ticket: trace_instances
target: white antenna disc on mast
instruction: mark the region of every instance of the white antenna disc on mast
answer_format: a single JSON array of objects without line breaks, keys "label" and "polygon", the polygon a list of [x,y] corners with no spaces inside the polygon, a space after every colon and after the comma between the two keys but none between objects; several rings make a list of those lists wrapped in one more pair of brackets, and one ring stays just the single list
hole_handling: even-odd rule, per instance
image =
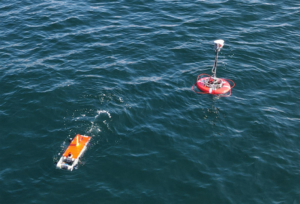
[{"label": "white antenna disc on mast", "polygon": [[221,50],[219,49],[223,48],[224,44],[224,40],[223,40],[219,39],[221,40],[216,40],[214,41],[215,45],[215,49]]}]

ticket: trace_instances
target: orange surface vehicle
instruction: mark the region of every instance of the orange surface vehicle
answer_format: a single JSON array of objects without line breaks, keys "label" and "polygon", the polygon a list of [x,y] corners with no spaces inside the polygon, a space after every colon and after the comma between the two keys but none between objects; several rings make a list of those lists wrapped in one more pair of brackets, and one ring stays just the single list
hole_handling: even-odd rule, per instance
[{"label": "orange surface vehicle", "polygon": [[84,153],[91,138],[92,137],[88,136],[77,134],[75,138],[73,139],[61,158],[60,159],[56,166],[57,168],[62,169],[70,170],[71,171],[78,165],[79,159],[83,154]]}]

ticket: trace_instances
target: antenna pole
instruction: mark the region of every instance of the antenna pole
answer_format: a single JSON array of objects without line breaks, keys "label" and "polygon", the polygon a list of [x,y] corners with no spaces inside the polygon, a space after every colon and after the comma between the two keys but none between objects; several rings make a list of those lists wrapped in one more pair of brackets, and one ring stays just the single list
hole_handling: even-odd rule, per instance
[{"label": "antenna pole", "polygon": [[212,76],[215,80],[216,76],[217,67],[218,53],[220,51],[216,50],[215,53],[216,53],[215,56],[215,60],[214,65],[212,71],[213,75]]},{"label": "antenna pole", "polygon": [[218,58],[218,54],[221,49],[224,45],[224,40],[216,40],[214,41],[215,45],[214,47],[215,49],[215,60],[214,65],[212,69],[212,75],[213,73],[212,78],[215,79],[216,79],[217,62]]}]

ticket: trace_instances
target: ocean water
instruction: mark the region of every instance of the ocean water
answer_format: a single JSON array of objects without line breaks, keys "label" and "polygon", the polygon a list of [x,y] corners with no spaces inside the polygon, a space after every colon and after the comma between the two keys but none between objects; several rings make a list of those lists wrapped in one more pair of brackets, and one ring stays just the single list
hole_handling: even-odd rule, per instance
[{"label": "ocean water", "polygon": [[[300,2],[295,0],[202,0],[194,1],[130,0],[100,1],[96,0],[34,1],[5,1],[0,2],[0,125],[0,203],[103,203],[107,204],[118,203],[210,203],[253,203],[300,204],[300,110],[299,106],[300,82],[299,60],[300,56]],[[200,73],[211,74],[214,58],[213,41],[217,39],[223,39],[226,43],[219,55],[217,76],[232,79],[236,84],[230,97],[218,97],[193,93],[191,87]],[[78,169],[71,172],[56,169],[55,165],[68,144],[68,140],[78,134],[92,136],[91,143],[80,163]]]}]

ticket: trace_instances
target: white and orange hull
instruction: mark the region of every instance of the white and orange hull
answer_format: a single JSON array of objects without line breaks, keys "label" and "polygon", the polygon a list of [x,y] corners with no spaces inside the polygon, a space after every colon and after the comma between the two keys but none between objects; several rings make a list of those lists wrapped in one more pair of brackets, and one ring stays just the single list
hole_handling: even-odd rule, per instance
[{"label": "white and orange hull", "polygon": [[87,149],[87,146],[91,138],[90,136],[81,135],[77,134],[75,138],[73,139],[68,147],[58,162],[56,166],[56,167],[60,169],[64,169],[72,171],[74,168],[74,167],[78,165],[79,159]]}]

